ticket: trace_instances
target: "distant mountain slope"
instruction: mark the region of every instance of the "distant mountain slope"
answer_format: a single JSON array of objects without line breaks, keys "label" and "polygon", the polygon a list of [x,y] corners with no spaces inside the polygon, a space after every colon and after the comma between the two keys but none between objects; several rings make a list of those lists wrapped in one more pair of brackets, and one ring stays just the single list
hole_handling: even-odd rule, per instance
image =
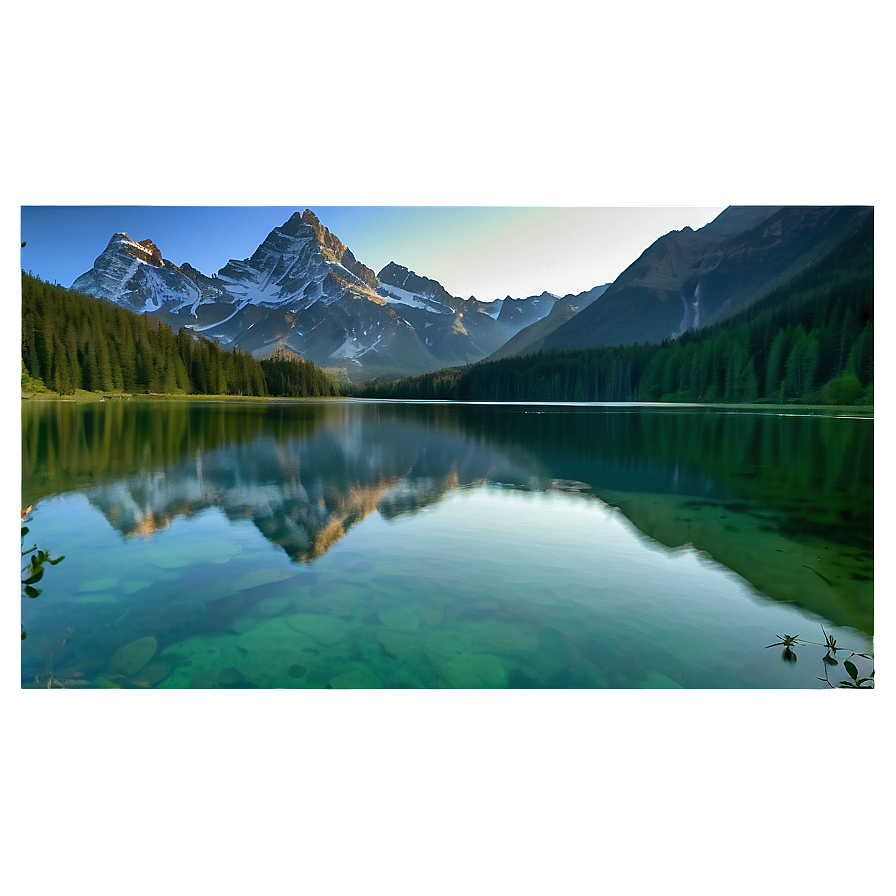
[{"label": "distant mountain slope", "polygon": [[578,348],[660,341],[721,321],[743,309],[853,235],[873,212],[870,207],[731,207],[700,230],[673,231],[655,242],[609,287],[601,298],[543,339],[542,348]]},{"label": "distant mountain slope", "polygon": [[600,297],[609,288],[608,283],[576,295],[570,295],[555,301],[549,314],[519,331],[487,359],[492,360],[519,355],[530,354],[541,350],[546,338],[557,329]]},{"label": "distant mountain slope", "polygon": [[525,298],[513,298],[508,295],[501,303],[500,311],[496,319],[506,338],[512,337],[526,327],[548,316],[559,297],[545,291],[539,295]]}]

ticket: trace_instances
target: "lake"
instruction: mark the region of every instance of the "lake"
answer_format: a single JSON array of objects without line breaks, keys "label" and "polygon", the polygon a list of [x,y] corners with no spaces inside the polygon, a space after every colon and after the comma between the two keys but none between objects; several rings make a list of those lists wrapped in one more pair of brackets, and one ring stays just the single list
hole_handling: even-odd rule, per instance
[{"label": "lake", "polygon": [[[341,401],[280,403],[147,401],[22,403],[22,508],[33,505],[26,541],[66,560],[47,569],[38,598],[22,600],[22,686],[113,688],[817,688],[845,678],[843,658],[873,650],[873,419],[801,409],[720,408],[673,405],[525,405]],[[825,649],[805,644],[785,657],[778,635],[823,642],[823,631],[837,639],[839,665],[822,663]],[[855,658],[864,674],[871,663]]]}]

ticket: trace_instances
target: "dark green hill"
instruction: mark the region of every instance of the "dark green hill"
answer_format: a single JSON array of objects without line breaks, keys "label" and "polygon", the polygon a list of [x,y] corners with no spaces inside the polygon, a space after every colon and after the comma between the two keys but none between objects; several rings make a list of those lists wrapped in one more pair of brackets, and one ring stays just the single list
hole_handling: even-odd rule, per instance
[{"label": "dark green hill", "polygon": [[599,401],[810,402],[838,404],[873,403],[873,220],[869,214],[859,229],[824,256],[739,313],[714,326],[658,343],[556,350],[492,361],[395,382],[371,385],[361,393],[368,396],[509,401]]},{"label": "dark green hill", "polygon": [[610,286],[601,298],[543,339],[544,350],[658,342],[718,323],[745,309],[853,236],[872,215],[870,207],[783,207],[730,208],[700,230],[675,231],[658,240]]},{"label": "dark green hill", "polygon": [[138,393],[318,396],[339,394],[337,384],[311,362],[282,359],[258,360],[238,349],[226,352],[214,342],[183,328],[176,335],[166,324],[93,297],[46,282],[22,272],[22,349],[23,381],[32,389],[45,387],[66,396],[77,390]]}]

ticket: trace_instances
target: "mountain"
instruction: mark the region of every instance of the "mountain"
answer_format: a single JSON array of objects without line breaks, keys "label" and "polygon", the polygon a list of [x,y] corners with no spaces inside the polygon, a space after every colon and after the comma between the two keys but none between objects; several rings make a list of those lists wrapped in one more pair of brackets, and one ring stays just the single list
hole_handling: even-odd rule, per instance
[{"label": "mountain", "polygon": [[524,328],[546,317],[560,297],[544,291],[540,295],[517,299],[508,295],[501,303],[501,307],[496,319],[503,332],[508,339],[514,336]]},{"label": "mountain", "polygon": [[349,379],[361,381],[374,377],[415,374],[481,359],[496,349],[506,339],[485,303],[451,297],[438,282],[425,279],[393,263],[383,269],[384,282],[323,225],[308,208],[272,231],[250,257],[231,261],[210,277],[186,263],[177,265],[163,258],[160,250],[151,240],[135,241],[124,233],[116,233],[90,270],[76,279],[73,288],[132,310],[158,316],[176,328],[186,327],[260,357],[269,357],[280,345],[323,367],[344,368]]},{"label": "mountain", "polygon": [[[112,527],[125,537],[145,536],[170,526],[174,520],[214,507],[233,520],[250,520],[267,539],[281,547],[293,560],[306,563],[322,555],[358,523],[375,510],[388,520],[431,506],[453,490],[497,478],[501,483],[523,489],[549,489],[552,481],[535,471],[531,458],[518,450],[504,451],[461,426],[434,428],[412,418],[406,421],[391,414],[362,414],[350,436],[342,429],[343,413],[332,407],[299,422],[294,420],[277,425],[263,416],[254,421],[252,430],[218,444],[184,451],[179,433],[164,441],[179,460],[167,463],[165,476],[160,477],[150,467],[100,472],[85,494],[89,502],[104,514]],[[233,477],[234,469],[248,470],[247,477]]]},{"label": "mountain", "polygon": [[401,317],[409,323],[418,334],[427,350],[445,366],[470,363],[482,359],[499,347],[507,339],[504,330],[494,318],[491,306],[472,297],[466,300],[450,295],[438,281],[421,276],[391,261],[378,274],[379,286],[377,291]]},{"label": "mountain", "polygon": [[490,356],[489,360],[534,353],[541,349],[546,338],[557,329],[601,296],[609,288],[608,283],[576,295],[569,295],[554,301],[547,316],[540,318],[521,329],[502,346]]},{"label": "mountain", "polygon": [[547,349],[657,342],[722,321],[746,308],[856,233],[872,214],[871,207],[730,207],[701,229],[674,231],[656,241],[593,303],[544,338],[541,347]]}]

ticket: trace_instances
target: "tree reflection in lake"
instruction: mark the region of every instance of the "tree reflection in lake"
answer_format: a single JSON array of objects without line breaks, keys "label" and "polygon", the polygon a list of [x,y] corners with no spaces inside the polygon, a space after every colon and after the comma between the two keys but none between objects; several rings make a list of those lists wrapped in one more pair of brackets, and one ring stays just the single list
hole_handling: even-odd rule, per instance
[{"label": "tree reflection in lake", "polygon": [[[689,545],[719,561],[752,584],[764,597],[804,607],[830,623],[873,633],[873,424],[872,420],[679,407],[450,405],[342,401],[288,404],[235,404],[141,402],[92,405],[49,403],[23,405],[23,496],[32,503],[54,495],[82,494],[125,540],[154,538],[179,520],[191,520],[215,509],[235,524],[248,521],[294,562],[311,568],[364,520],[400,521],[438,506],[451,494],[483,487],[550,495],[619,509],[650,545],[673,550]],[[241,592],[218,606],[217,616],[242,613],[254,597]],[[510,520],[481,535],[498,543]],[[231,557],[224,540],[205,550]],[[471,518],[462,525],[474,531],[480,522]],[[554,527],[562,520],[554,515],[543,524]],[[567,512],[571,527],[584,524]]]}]

